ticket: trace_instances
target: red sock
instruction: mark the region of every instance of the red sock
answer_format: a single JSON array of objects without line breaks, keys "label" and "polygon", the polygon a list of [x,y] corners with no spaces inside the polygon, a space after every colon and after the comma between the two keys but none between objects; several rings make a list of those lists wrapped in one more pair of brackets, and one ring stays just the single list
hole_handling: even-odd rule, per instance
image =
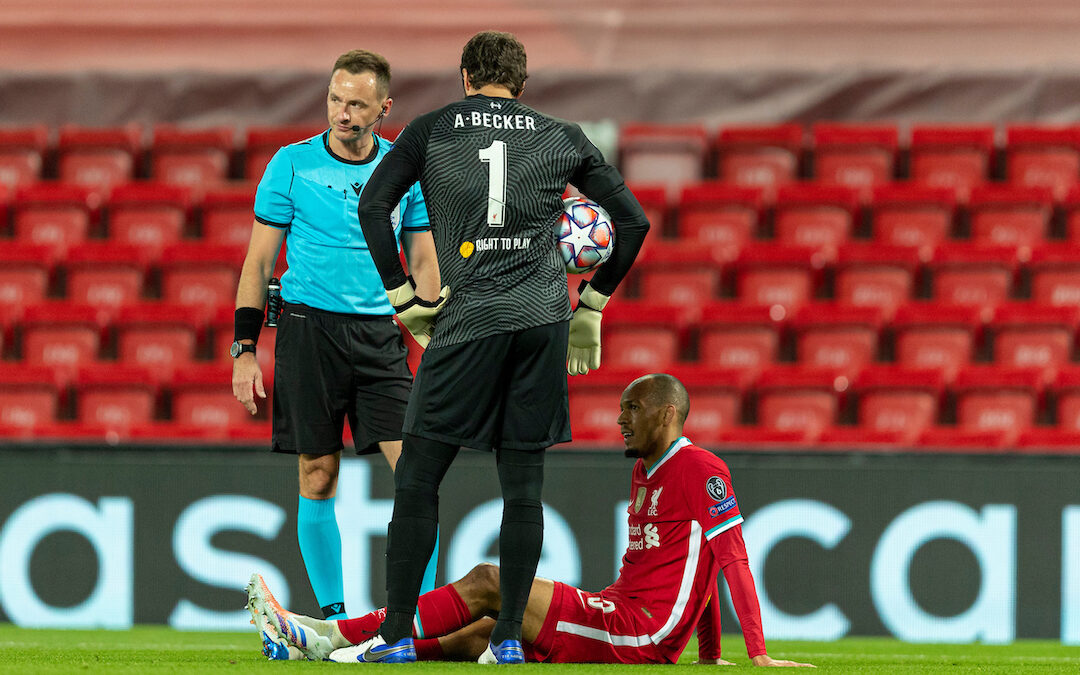
[{"label": "red sock", "polygon": [[338,621],[337,625],[343,636],[352,644],[356,645],[377,635],[386,614],[386,608],[382,608],[360,617]]},{"label": "red sock", "polygon": [[423,595],[418,599],[417,616],[413,622],[413,637],[435,637],[447,635],[469,624],[474,620],[465,602],[452,586],[446,585]]},{"label": "red sock", "polygon": [[432,638],[422,639],[416,638],[414,641],[414,647],[416,651],[416,656],[418,661],[438,661],[443,659],[444,653],[438,638]]}]

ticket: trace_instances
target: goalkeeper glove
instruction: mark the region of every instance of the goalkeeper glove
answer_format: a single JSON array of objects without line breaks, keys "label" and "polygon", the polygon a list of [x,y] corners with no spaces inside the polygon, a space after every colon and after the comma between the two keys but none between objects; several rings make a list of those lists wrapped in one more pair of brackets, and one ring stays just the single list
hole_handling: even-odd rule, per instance
[{"label": "goalkeeper glove", "polygon": [[590,285],[583,284],[578,303],[569,323],[569,336],[567,358],[567,371],[570,375],[587,374],[590,369],[599,369],[601,360],[600,330],[602,311],[611,297],[595,291]]},{"label": "goalkeeper glove", "polygon": [[406,283],[394,289],[386,291],[389,301],[393,305],[399,321],[409,332],[421,347],[426,348],[432,336],[436,317],[445,305],[450,295],[449,287],[443,286],[438,299],[434,301],[426,301],[415,295],[413,281],[410,276]]}]

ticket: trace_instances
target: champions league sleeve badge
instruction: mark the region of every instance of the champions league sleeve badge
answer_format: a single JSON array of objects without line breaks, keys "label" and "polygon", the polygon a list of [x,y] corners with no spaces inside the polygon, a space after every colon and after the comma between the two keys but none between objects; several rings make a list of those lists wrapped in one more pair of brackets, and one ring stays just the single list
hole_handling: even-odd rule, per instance
[{"label": "champions league sleeve badge", "polygon": [[705,485],[706,492],[714,501],[719,502],[724,500],[726,496],[726,486],[722,478],[718,476],[713,476],[708,478]]}]

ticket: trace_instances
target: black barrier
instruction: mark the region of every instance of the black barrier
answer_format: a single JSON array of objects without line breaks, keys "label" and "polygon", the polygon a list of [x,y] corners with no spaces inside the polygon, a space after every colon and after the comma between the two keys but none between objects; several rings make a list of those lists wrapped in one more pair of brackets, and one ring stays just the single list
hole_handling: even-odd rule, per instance
[{"label": "black barrier", "polygon": [[[744,531],[759,592],[767,637],[832,639],[848,635],[892,635],[913,641],[1006,642],[1026,636],[1080,643],[1080,457],[1011,456],[725,453],[745,520]],[[263,572],[280,599],[301,612],[318,612],[304,573],[295,538],[296,466],[290,457],[240,451],[0,449],[0,619],[30,626],[128,626],[134,623],[163,623],[186,629],[248,629],[242,588],[252,570]],[[624,511],[632,462],[618,453],[550,452],[545,483],[546,532],[539,573],[592,590],[612,581],[626,537]],[[343,535],[347,606],[353,614],[384,602],[384,536],[392,505],[392,476],[382,459],[349,459],[344,462],[336,508]],[[501,504],[491,455],[465,451],[450,470],[441,493],[440,580],[458,576],[484,558],[495,560]],[[724,619],[732,627],[735,620],[728,604]]]}]

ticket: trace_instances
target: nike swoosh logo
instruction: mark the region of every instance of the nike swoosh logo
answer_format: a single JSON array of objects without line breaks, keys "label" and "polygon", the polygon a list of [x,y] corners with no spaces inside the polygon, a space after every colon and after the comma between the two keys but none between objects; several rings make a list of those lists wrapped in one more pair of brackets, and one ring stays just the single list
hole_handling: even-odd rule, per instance
[{"label": "nike swoosh logo", "polygon": [[[363,660],[367,661],[407,651],[409,648],[408,644],[403,646],[393,647],[386,646],[386,649],[380,649],[376,652],[374,647],[369,649],[363,656]],[[370,654],[374,658],[372,659],[367,658]]]}]

